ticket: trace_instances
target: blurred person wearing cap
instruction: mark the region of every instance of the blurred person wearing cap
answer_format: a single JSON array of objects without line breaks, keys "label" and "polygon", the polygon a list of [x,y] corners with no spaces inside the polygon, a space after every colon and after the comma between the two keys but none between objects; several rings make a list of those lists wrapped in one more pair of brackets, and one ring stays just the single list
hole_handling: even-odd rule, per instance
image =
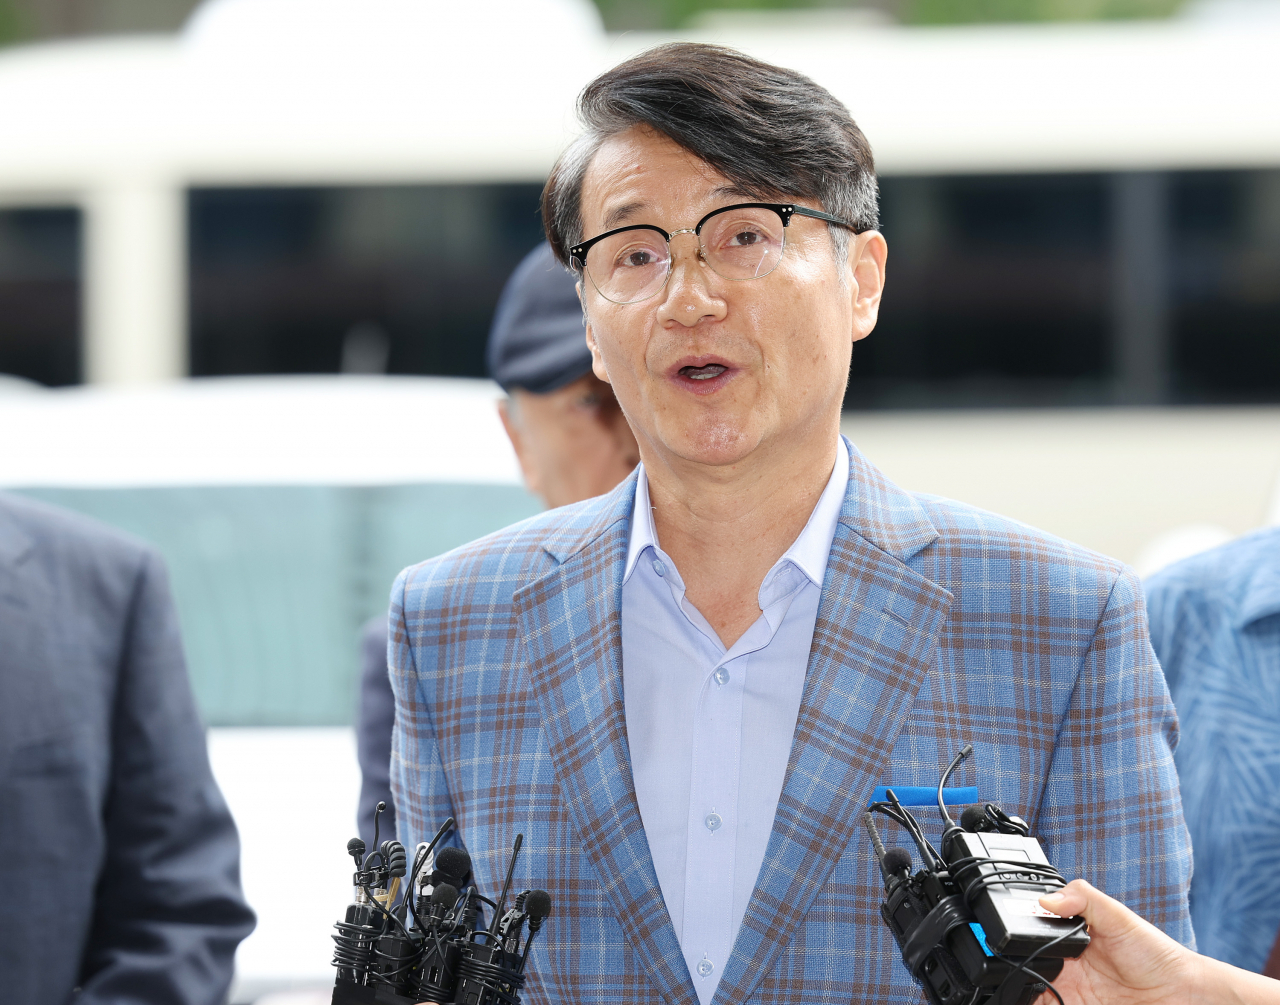
[{"label": "blurred person wearing cap", "polygon": [[231,981],[235,949],[255,925],[241,893],[237,830],[211,771],[204,734],[189,683],[177,619],[163,562],[153,550],[93,520],[17,496],[0,493],[0,891],[0,1000],[7,1005],[223,1005]]},{"label": "blurred person wearing cap", "polygon": [[1280,530],[1271,526],[1173,564],[1152,575],[1145,583],[1152,641],[1179,714],[1182,735],[1175,756],[1194,856],[1189,908],[1201,953],[1244,969],[1280,978]]},{"label": "blurred person wearing cap", "polygon": [[[527,488],[551,509],[609,492],[633,470],[640,459],[635,440],[609,385],[593,374],[574,277],[557,260],[545,242],[524,258],[508,281],[497,304],[487,347],[488,371],[509,396],[498,404],[499,414],[517,456]],[[387,803],[379,827],[381,837],[395,836],[396,816],[388,778],[394,707],[387,666],[387,618],[383,615],[370,620],[363,629],[361,643],[361,698],[357,744],[363,780],[358,815],[360,836],[372,847],[376,806],[381,801]]]},{"label": "blurred person wearing cap", "polygon": [[637,444],[609,385],[594,375],[574,278],[557,260],[545,242],[527,256],[515,270],[498,303],[486,355],[491,374],[509,395],[499,406],[500,416],[520,463],[526,487],[552,509],[609,492],[630,473],[639,461]]},{"label": "blurred person wearing cap", "polygon": [[638,442],[643,463],[610,494],[544,513],[404,571],[392,591],[390,673],[397,704],[392,763],[401,839],[410,847],[454,815],[479,889],[499,888],[514,834],[525,835],[514,883],[548,891],[554,903],[546,940],[533,946],[525,1002],[645,1005],[918,1002],[921,994],[878,912],[883,886],[861,815],[878,786],[934,788],[945,766],[966,743],[974,749],[952,778],[1028,821],[1055,867],[1106,887],[1182,944],[1193,942],[1186,901],[1191,859],[1173,762],[1176,715],[1150,645],[1139,580],[1121,563],[995,514],[896,486],[839,431],[853,344],[874,330],[887,270],[871,148],[843,104],[807,76],[716,46],[675,42],[638,54],[593,80],[578,99],[583,132],[557,162],[543,191],[543,226],[558,258],[577,273],[595,374],[611,384]]}]

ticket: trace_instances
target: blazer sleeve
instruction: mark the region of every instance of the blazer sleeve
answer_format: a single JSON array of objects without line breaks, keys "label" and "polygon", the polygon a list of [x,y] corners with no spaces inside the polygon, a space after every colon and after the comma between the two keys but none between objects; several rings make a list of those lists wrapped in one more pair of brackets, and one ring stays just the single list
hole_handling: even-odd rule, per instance
[{"label": "blazer sleeve", "polygon": [[79,1005],[220,1005],[232,979],[234,949],[253,927],[255,918],[242,897],[239,874],[239,845],[236,827],[210,770],[204,730],[196,712],[165,572],[157,555],[145,553],[129,604],[112,717],[111,774],[105,809],[106,850],[96,893],[94,915],[81,969]]},{"label": "blazer sleeve", "polygon": [[[391,786],[397,812],[397,836],[409,852],[411,861],[416,844],[430,839],[446,818],[455,815],[437,742],[432,712],[421,676],[430,672],[434,643],[427,636],[431,628],[422,612],[427,592],[420,583],[410,583],[413,574],[423,575],[419,566],[402,572],[393,587],[389,620],[388,659],[391,683],[395,698],[395,715],[390,764]],[[442,845],[458,843],[456,831]]]},{"label": "blazer sleeve", "polygon": [[[394,723],[394,697],[389,679],[388,658],[388,617],[383,615],[371,619],[364,627],[361,640],[361,678],[357,736],[358,757],[361,771],[361,787],[358,810],[358,832],[368,848],[374,848],[375,829],[380,839],[396,836],[396,815],[389,777],[392,735]],[[385,802],[386,808],[374,826],[378,802]]]},{"label": "blazer sleeve", "polygon": [[1122,902],[1184,945],[1195,947],[1188,906],[1192,854],[1172,755],[1179,735],[1176,714],[1149,639],[1142,591],[1136,576],[1126,567],[1115,583],[1075,681],[1067,711],[1062,718],[1036,827],[1051,860],[1066,878],[1082,877]]}]

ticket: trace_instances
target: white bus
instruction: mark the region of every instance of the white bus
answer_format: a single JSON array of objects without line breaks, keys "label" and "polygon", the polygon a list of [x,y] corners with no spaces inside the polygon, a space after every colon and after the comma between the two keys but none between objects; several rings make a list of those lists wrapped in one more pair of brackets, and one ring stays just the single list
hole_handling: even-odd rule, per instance
[{"label": "white bus", "polygon": [[[55,384],[275,372],[328,372],[383,363],[391,372],[479,376],[489,309],[509,266],[538,239],[537,189],[573,129],[573,95],[599,69],[668,37],[640,33],[606,36],[590,0],[209,0],[179,35],[40,44],[0,52],[0,369]],[[857,352],[849,406],[1258,402],[1280,398],[1280,74],[1280,17],[1260,15],[1147,22],[944,28],[875,26],[829,16],[723,18],[699,34],[807,72],[844,100],[871,139],[880,168],[893,271],[879,335]]]}]

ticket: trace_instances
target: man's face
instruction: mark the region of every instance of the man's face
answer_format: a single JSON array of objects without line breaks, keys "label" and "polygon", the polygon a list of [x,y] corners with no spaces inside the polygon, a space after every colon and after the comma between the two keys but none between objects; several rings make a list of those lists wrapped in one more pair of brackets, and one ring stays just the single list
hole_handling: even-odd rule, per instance
[{"label": "man's face", "polygon": [[518,456],[527,487],[550,507],[562,506],[608,492],[632,471],[640,459],[635,440],[610,387],[589,373],[571,384],[547,394],[536,394],[515,388],[512,395],[513,407],[500,403],[500,416]]},{"label": "man's face", "polygon": [[[699,259],[697,237],[681,233],[671,241],[673,266],[667,285],[649,300],[623,306],[602,298],[587,275],[580,284],[596,374],[611,384],[647,458],[730,466],[759,450],[786,450],[819,436],[825,441],[838,418],[847,379],[851,345],[874,328],[884,276],[885,244],[878,232],[850,236],[848,262],[839,263],[825,222],[795,216],[787,230],[785,254],[772,273],[750,281],[725,280]],[[638,127],[604,142],[586,172],[581,197],[584,239],[627,224],[650,223],[671,231],[692,227],[711,210],[756,198],[653,129]]]}]

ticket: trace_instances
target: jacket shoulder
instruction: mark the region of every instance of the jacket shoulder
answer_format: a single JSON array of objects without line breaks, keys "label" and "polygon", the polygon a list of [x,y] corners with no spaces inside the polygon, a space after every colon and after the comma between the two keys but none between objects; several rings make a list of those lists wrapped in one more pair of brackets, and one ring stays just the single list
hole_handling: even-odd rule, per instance
[{"label": "jacket shoulder", "polygon": [[938,540],[919,557],[929,565],[932,577],[956,593],[963,606],[986,605],[1003,597],[1014,603],[1014,592],[1022,591],[1020,603],[1031,603],[1031,592],[1051,607],[1067,601],[1079,612],[1091,607],[1096,618],[1113,602],[1141,609],[1142,593],[1136,574],[1123,562],[1014,519],[944,497],[915,494],[939,533]]},{"label": "jacket shoulder", "polygon": [[948,498],[924,494],[913,494],[925,508],[940,534],[940,542],[944,547],[961,548],[981,546],[988,557],[1030,564],[1048,563],[1089,569],[1113,579],[1128,567],[1121,561],[1017,520]]},{"label": "jacket shoulder", "polygon": [[157,557],[154,549],[137,539],[104,523],[63,508],[7,492],[0,492],[0,549],[11,552],[20,551],[33,553],[38,561],[80,571],[95,569],[136,569]]}]

